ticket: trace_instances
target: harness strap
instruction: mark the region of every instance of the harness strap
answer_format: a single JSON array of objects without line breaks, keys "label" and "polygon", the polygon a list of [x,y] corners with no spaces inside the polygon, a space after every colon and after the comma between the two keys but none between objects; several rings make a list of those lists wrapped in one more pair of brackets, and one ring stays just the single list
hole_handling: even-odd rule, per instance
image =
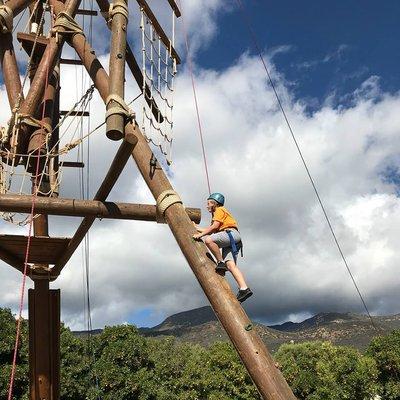
[{"label": "harness strap", "polygon": [[225,230],[225,231],[228,235],[230,241],[230,245],[232,250],[232,252],[234,259],[235,265],[237,261],[237,257],[238,255],[240,249],[241,251],[241,255],[243,258],[243,248],[241,240],[237,245],[236,242],[232,234],[231,230]]}]

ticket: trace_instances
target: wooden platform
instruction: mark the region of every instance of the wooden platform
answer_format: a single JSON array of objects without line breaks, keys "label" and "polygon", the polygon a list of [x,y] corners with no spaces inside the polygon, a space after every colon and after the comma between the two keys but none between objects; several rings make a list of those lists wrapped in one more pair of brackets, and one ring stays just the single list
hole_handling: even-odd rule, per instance
[{"label": "wooden platform", "polygon": [[[69,238],[45,237],[31,237],[29,253],[28,263],[45,264],[55,264],[66,249],[70,240]],[[27,236],[15,235],[4,235],[0,235],[0,258],[9,263],[10,259],[24,263],[25,255],[27,246],[28,238]]]}]

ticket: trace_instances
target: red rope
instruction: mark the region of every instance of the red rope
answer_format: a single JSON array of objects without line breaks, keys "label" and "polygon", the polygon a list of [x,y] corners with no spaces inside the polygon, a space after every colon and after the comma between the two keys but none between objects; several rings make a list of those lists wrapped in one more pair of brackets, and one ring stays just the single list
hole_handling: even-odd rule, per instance
[{"label": "red rope", "polygon": [[187,58],[189,70],[191,78],[192,87],[197,117],[198,127],[200,138],[202,150],[203,159],[207,183],[209,194],[211,194],[211,188],[209,175],[206,154],[204,141],[201,121],[198,103],[194,75],[189,43],[187,30],[185,21],[184,14],[180,0],[178,0],[182,15],[183,28],[184,34],[187,53]]},{"label": "red rope", "polygon": [[[29,227],[27,244],[24,261],[24,267],[23,276],[20,293],[19,315],[17,323],[15,346],[14,349],[12,367],[10,378],[8,396],[8,400],[12,400],[13,391],[15,376],[17,355],[20,335],[21,327],[22,313],[24,301],[24,297],[29,256],[32,233],[33,221],[34,217],[35,205],[38,189],[37,189],[40,161],[40,147],[38,147],[37,154],[37,158],[35,176],[34,184],[33,186],[32,203],[30,215],[30,222]],[[48,86],[49,65],[46,74],[45,91]],[[42,119],[44,119],[46,106],[46,102],[44,100],[43,102]]]}]

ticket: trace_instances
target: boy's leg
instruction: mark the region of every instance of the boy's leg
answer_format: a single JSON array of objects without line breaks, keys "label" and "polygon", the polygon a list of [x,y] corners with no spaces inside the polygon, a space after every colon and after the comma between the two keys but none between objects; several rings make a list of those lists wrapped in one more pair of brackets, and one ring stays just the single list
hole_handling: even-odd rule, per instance
[{"label": "boy's leg", "polygon": [[243,275],[233,260],[227,260],[226,263],[227,267],[232,274],[234,278],[238,285],[239,289],[244,289],[248,288]]},{"label": "boy's leg", "polygon": [[218,245],[215,243],[210,235],[205,238],[204,242],[207,246],[217,261],[217,263],[222,262],[223,262],[221,251]]}]

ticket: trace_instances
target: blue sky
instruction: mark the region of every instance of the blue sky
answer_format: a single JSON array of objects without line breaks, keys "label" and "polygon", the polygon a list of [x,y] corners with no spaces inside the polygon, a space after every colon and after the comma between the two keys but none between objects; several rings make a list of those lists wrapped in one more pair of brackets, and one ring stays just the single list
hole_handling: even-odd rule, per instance
[{"label": "blue sky", "polygon": [[[352,91],[369,76],[376,75],[381,78],[381,86],[384,91],[394,92],[400,89],[400,76],[398,69],[400,58],[400,23],[400,2],[392,0],[378,2],[370,0],[361,1],[351,0],[326,1],[310,0],[303,2],[291,0],[270,1],[266,0],[251,1],[242,1],[252,23],[252,27],[256,33],[260,45],[267,53],[287,45],[286,50],[277,54],[273,60],[277,69],[292,85],[293,94],[299,98],[317,99],[320,105],[328,94],[336,91],[338,97]],[[220,13],[218,20],[218,33],[208,47],[200,52],[197,61],[201,66],[218,69],[225,68],[231,64],[246,50],[255,53],[243,14],[237,6],[237,1],[231,1],[235,5],[231,12]]]}]

